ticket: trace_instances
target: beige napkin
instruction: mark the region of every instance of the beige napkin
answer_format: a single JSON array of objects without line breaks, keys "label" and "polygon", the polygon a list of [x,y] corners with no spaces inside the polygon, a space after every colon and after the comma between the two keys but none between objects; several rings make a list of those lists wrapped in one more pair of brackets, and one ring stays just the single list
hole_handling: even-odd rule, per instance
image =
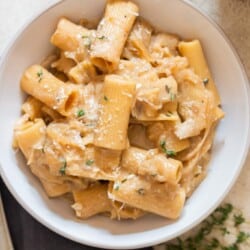
[{"label": "beige napkin", "polygon": [[1,195],[0,196],[0,249],[5,250],[12,250],[14,249],[10,238],[9,231],[7,225],[5,216],[2,202]]}]

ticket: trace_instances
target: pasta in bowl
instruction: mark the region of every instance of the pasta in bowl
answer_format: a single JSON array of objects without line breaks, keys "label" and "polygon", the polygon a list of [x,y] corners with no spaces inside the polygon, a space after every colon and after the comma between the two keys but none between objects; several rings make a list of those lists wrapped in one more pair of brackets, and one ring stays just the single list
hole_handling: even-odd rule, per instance
[{"label": "pasta in bowl", "polygon": [[50,40],[58,49],[57,53],[45,61],[44,65],[31,65],[24,73],[21,79],[21,88],[30,95],[22,106],[23,114],[15,128],[14,137],[14,145],[22,151],[33,174],[39,178],[48,196],[55,197],[69,193],[73,195],[74,204],[72,206],[79,218],[87,218],[100,213],[109,214],[111,218],[124,219],[135,219],[149,212],[171,219],[176,219],[180,216],[185,200],[205,177],[208,160],[216,125],[224,115],[220,106],[220,98],[209,69],[199,40],[182,41],[176,36],[163,32],[158,32],[139,16],[139,7],[131,2],[109,0],[106,6],[104,15],[96,28],[90,29],[76,24],[65,18],[61,18]]},{"label": "pasta in bowl", "polygon": [[[238,68],[238,61],[225,39],[211,23],[188,5],[180,1],[160,1],[163,7],[150,1],[108,1],[106,8],[103,1],[66,0],[51,8],[40,16],[19,36],[6,58],[1,73],[1,81],[4,87],[1,102],[9,103],[7,98],[12,98],[12,104],[0,111],[5,120],[1,125],[2,137],[8,143],[1,145],[1,152],[7,152],[1,167],[1,175],[19,202],[41,222],[62,235],[82,243],[107,248],[132,248],[150,245],[173,238],[196,224],[213,209],[228,191],[239,171],[245,156],[249,121],[247,96],[245,91],[244,72]],[[172,11],[185,19],[191,16],[206,27],[217,43],[208,42],[204,32],[193,22],[176,21]],[[230,74],[228,78],[215,59],[221,52],[229,57],[223,65]],[[21,153],[16,154],[11,147],[14,122],[20,115],[20,107],[23,115],[14,127],[14,146],[21,151],[25,159],[20,158]],[[228,122],[232,117],[239,122],[236,130]],[[243,109],[232,105],[232,93]],[[215,131],[216,126],[224,114],[221,108],[221,102],[226,115]],[[35,36],[39,38],[34,46],[30,38]],[[95,26],[80,18],[92,21],[99,20]],[[38,27],[46,25],[41,35]],[[19,66],[11,67],[11,63],[16,61]],[[211,198],[204,203],[204,194]],[[236,137],[245,138],[238,144]],[[219,89],[220,97],[215,86],[214,79]],[[157,9],[158,17],[151,14]],[[104,15],[99,15],[105,7]],[[210,150],[215,139],[211,155]],[[169,14],[164,19],[167,9]],[[235,66],[232,72],[231,63]],[[208,65],[213,73],[212,78]],[[235,87],[236,79],[239,84]]]}]

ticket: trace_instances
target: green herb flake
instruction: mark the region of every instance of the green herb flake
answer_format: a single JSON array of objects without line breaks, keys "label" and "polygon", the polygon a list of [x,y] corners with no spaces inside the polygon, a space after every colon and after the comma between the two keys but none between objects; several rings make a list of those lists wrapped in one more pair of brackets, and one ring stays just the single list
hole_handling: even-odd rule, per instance
[{"label": "green herb flake", "polygon": [[114,189],[114,190],[118,191],[120,187],[120,184],[116,182],[115,182],[113,187]]},{"label": "green herb flake", "polygon": [[170,99],[172,102],[175,101],[176,97],[176,94],[172,93],[170,93]]},{"label": "green herb flake", "polygon": [[238,246],[234,244],[233,245],[221,248],[223,250],[239,250]]},{"label": "green herb flake", "polygon": [[181,249],[184,249],[184,241],[179,237],[178,236],[177,241]]},{"label": "green herb flake", "polygon": [[89,36],[83,35],[82,34],[82,39],[84,39],[83,42],[84,46],[87,46],[85,47],[90,48],[91,44],[91,40]]},{"label": "green herb flake", "polygon": [[160,140],[160,146],[162,151],[166,154],[166,143],[163,139],[161,142]]},{"label": "green herb flake", "polygon": [[85,162],[85,163],[87,166],[91,166],[94,162],[95,161],[90,159]]},{"label": "green herb flake", "polygon": [[103,40],[106,38],[103,34],[102,36],[98,37],[98,39]]},{"label": "green herb flake", "polygon": [[105,94],[104,96],[104,100],[107,101],[108,101],[108,98]]},{"label": "green herb flake", "polygon": [[241,215],[243,214],[238,214],[240,215],[234,215],[234,225],[237,226],[245,222],[245,218]]},{"label": "green herb flake", "polygon": [[145,195],[145,189],[141,188],[137,190],[137,193],[140,195]]},{"label": "green herb flake", "polygon": [[38,80],[38,82],[42,82],[41,81],[43,77],[43,73],[42,68],[41,70],[37,72]]},{"label": "green herb flake", "polygon": [[127,178],[124,178],[121,182],[121,183],[125,183],[127,180]]},{"label": "green herb flake", "polygon": [[205,249],[207,250],[218,249],[216,248],[220,247],[220,242],[215,238],[213,238],[211,242],[207,244]]},{"label": "green herb flake", "polygon": [[220,229],[223,235],[226,235],[230,233],[227,229],[226,227],[224,227],[220,228]]},{"label": "green herb flake", "polygon": [[225,204],[225,205],[220,207],[215,210],[215,211],[211,216],[211,218],[214,224],[218,225],[222,225],[228,218],[229,215],[232,211],[233,210],[233,206],[230,204]]},{"label": "green herb flake", "polygon": [[209,83],[209,79],[208,78],[204,78],[206,79],[203,79],[203,82],[205,85]]},{"label": "green herb flake", "polygon": [[60,167],[59,172],[61,175],[65,175],[66,172],[67,162],[64,158],[62,165],[63,164],[61,168]]},{"label": "green herb flake", "polygon": [[169,110],[166,114],[167,117],[169,117],[173,116],[173,113],[170,111]]},{"label": "green herb flake", "polygon": [[176,156],[176,152],[173,150],[166,149],[166,143],[163,139],[163,141],[160,141],[160,146],[162,150],[166,155],[171,157],[172,156]]},{"label": "green herb flake", "polygon": [[242,243],[246,241],[250,236],[250,234],[246,233],[242,231],[237,235],[237,238],[236,243]]},{"label": "green herb flake", "polygon": [[81,117],[85,115],[85,111],[82,109],[81,109],[77,111],[77,117]]},{"label": "green herb flake", "polygon": [[166,86],[165,84],[165,89],[167,93],[170,93],[170,89],[167,84]]},{"label": "green herb flake", "polygon": [[163,151],[165,152],[165,149],[166,143],[163,139],[161,142],[160,140],[160,145]]},{"label": "green herb flake", "polygon": [[[234,242],[228,245],[224,245],[219,239],[215,238],[210,238],[213,229],[217,230],[219,229],[224,237],[231,234],[231,232],[227,230],[225,222],[227,219],[231,219],[231,215],[234,209],[231,204],[224,204],[216,209],[212,214],[202,223],[200,228],[194,236],[184,239],[177,239],[177,243],[170,243],[166,245],[166,250],[216,250],[236,250],[243,249],[250,236],[248,232],[241,231],[237,234]],[[235,227],[245,222],[245,220],[241,214],[239,215],[234,215]],[[164,143],[161,144],[164,146]]]},{"label": "green herb flake", "polygon": [[169,156],[176,156],[176,152],[172,150],[166,150],[166,154]]}]

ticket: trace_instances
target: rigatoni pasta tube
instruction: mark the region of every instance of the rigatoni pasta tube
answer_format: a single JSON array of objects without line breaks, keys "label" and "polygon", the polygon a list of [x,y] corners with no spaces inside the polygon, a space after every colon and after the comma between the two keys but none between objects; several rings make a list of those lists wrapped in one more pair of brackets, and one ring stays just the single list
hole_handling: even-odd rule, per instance
[{"label": "rigatoni pasta tube", "polygon": [[122,150],[126,148],[128,140],[127,135],[128,126],[132,103],[134,99],[136,85],[134,81],[126,80],[119,76],[115,75],[107,75],[104,80],[103,95],[101,99],[100,105],[101,105],[99,118],[96,130],[95,129],[94,145],[100,147],[107,148],[115,150]]},{"label": "rigatoni pasta tube", "polygon": [[70,186],[65,183],[61,184],[54,183],[48,182],[42,179],[40,179],[41,182],[46,192],[49,197],[57,197],[67,193],[71,191],[71,190]]},{"label": "rigatoni pasta tube", "polygon": [[38,118],[42,117],[42,110],[41,110],[43,105],[40,101],[32,97],[28,97],[27,99],[22,106],[22,111],[26,114],[28,115],[30,120],[35,120],[33,119]]},{"label": "rigatoni pasta tube", "polygon": [[18,147],[19,147],[27,160],[29,161],[30,158],[34,149],[42,149],[45,137],[46,127],[45,122],[41,119],[37,119],[33,122],[27,122],[23,124],[16,127],[14,132]]},{"label": "rigatoni pasta tube", "polygon": [[89,82],[90,82],[90,80],[96,76],[96,70],[94,66],[90,61],[86,60],[84,60],[72,68],[71,68],[67,74],[67,75],[72,82],[80,84],[81,83],[85,84]]},{"label": "rigatoni pasta tube", "polygon": [[149,151],[135,147],[129,147],[128,149],[124,151],[122,155],[121,166],[130,172],[137,174],[138,172],[138,170],[143,162],[147,159],[147,152]]},{"label": "rigatoni pasta tube", "polygon": [[72,206],[76,213],[76,216],[82,218],[86,219],[87,218],[97,214],[106,212],[110,212],[112,208],[111,206],[111,202],[108,198],[107,193],[107,185],[105,184],[103,185],[96,185],[84,190],[73,191],[73,195],[75,203]]},{"label": "rigatoni pasta tube", "polygon": [[50,40],[52,44],[64,51],[76,51],[77,49],[80,45],[81,39],[89,34],[89,30],[79,25],[77,25],[70,21],[64,18],[61,18],[58,23],[56,31],[55,31]]},{"label": "rigatoni pasta tube", "polygon": [[[112,197],[110,197],[111,199],[111,203],[113,208],[111,212],[111,219],[119,219],[117,220],[124,219],[134,219],[134,220],[144,215],[145,215],[146,212],[140,209],[132,207],[120,202],[112,200]],[[113,184],[111,181],[108,186],[112,189]]]},{"label": "rigatoni pasta tube", "polygon": [[189,147],[190,143],[188,139],[186,139],[180,140],[175,134],[175,127],[180,123],[180,119],[179,121],[177,120],[176,122],[172,121],[158,122],[153,123],[148,126],[146,132],[149,139],[159,146],[163,143],[164,143],[164,147],[168,150],[172,151],[176,153],[181,151]]},{"label": "rigatoni pasta tube", "polygon": [[165,158],[167,157],[163,154],[158,154],[152,158],[145,161],[139,169],[138,173],[142,175],[150,175],[157,180],[161,182],[167,182],[172,184],[176,184],[180,181],[182,174],[182,169],[183,165],[182,162],[171,158]]},{"label": "rigatoni pasta tube", "polygon": [[138,7],[134,3],[130,2],[122,1],[118,0],[109,0],[106,7],[104,17],[98,26],[95,40],[91,46],[91,58],[93,63],[100,69],[104,72],[111,72],[115,70],[118,66],[119,60],[129,33],[138,14]]},{"label": "rigatoni pasta tube", "polygon": [[115,182],[111,191],[109,191],[109,196],[113,199],[127,204],[134,207],[157,214],[170,219],[177,219],[180,215],[184,205],[185,199],[185,190],[178,185],[173,185],[166,183],[148,182],[146,179],[136,176],[126,179],[121,182]]},{"label": "rigatoni pasta tube", "polygon": [[[149,54],[148,48],[150,43],[151,38],[152,28],[145,22],[143,20],[137,19],[137,20],[134,25],[127,40],[127,43],[123,52],[124,57],[127,58],[131,58],[131,55],[140,56],[138,57],[143,58],[148,61],[152,60],[150,55]],[[130,52],[127,56],[126,54],[126,50],[129,50]]]},{"label": "rigatoni pasta tube", "polygon": [[153,180],[160,182],[167,182],[172,184],[176,184],[180,181],[182,174],[182,166],[183,168],[182,162],[171,158],[166,158],[165,154],[157,154],[153,155],[148,151],[133,147],[131,147],[123,152],[121,166],[130,172],[143,176],[148,176],[153,178]]},{"label": "rigatoni pasta tube", "polygon": [[23,90],[32,96],[36,98],[51,108],[57,111],[62,115],[67,116],[71,108],[75,105],[78,100],[78,91],[70,86],[61,81],[51,74],[46,69],[39,65],[33,65],[26,70],[23,75],[21,79],[21,86]]},{"label": "rigatoni pasta tube", "polygon": [[188,58],[190,66],[192,67],[197,75],[201,77],[206,84],[206,87],[213,92],[215,99],[215,101],[216,105],[220,104],[220,97],[217,89],[214,82],[208,66],[203,52],[201,44],[199,40],[192,40],[194,41],[187,42],[183,42],[183,41],[179,43],[178,48],[182,56],[184,56]]}]

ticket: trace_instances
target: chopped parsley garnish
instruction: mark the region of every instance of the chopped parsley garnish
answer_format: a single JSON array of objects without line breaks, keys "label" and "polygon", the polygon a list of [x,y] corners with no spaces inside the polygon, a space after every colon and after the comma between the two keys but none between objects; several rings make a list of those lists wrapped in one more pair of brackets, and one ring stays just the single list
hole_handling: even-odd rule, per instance
[{"label": "chopped parsley garnish", "polygon": [[127,178],[125,178],[120,182],[123,183],[127,181]]},{"label": "chopped parsley garnish", "polygon": [[85,111],[82,109],[81,109],[77,111],[77,117],[81,117],[85,115]]},{"label": "chopped parsley garnish", "polygon": [[234,225],[237,226],[245,222],[245,218],[241,215],[243,214],[238,214],[240,215],[234,215]]},{"label": "chopped parsley garnish", "polygon": [[246,233],[242,231],[241,230],[237,236],[236,244],[237,243],[241,243],[247,240],[250,236],[250,234]]},{"label": "chopped parsley garnish", "polygon": [[238,245],[233,244],[233,245],[226,247],[220,248],[223,250],[238,250],[240,249],[236,246]]},{"label": "chopped parsley garnish", "polygon": [[118,191],[120,187],[120,184],[118,183],[114,183],[114,187],[113,185],[114,190]]},{"label": "chopped parsley garnish", "polygon": [[213,238],[211,242],[207,244],[209,245],[205,246],[207,247],[205,248],[209,250],[212,249],[210,250],[218,248],[220,246],[220,242],[215,238]]},{"label": "chopped parsley garnish", "polygon": [[98,39],[102,40],[106,38],[103,34],[102,36],[98,37]]},{"label": "chopped parsley garnish", "polygon": [[42,68],[38,73],[37,71],[38,81],[38,82],[42,82],[41,81],[43,77],[43,73]]},{"label": "chopped parsley garnish", "polygon": [[168,85],[165,85],[165,89],[168,94],[170,91],[170,87],[169,89]]},{"label": "chopped parsley garnish", "polygon": [[222,207],[217,208],[213,214],[211,216],[212,219],[214,224],[218,225],[222,225],[228,217],[231,212],[232,212],[233,208],[234,207],[230,204],[226,204]]},{"label": "chopped parsley garnish", "polygon": [[169,156],[176,156],[176,152],[172,150],[166,150],[166,154]]},{"label": "chopped parsley garnish", "polygon": [[209,83],[209,79],[208,78],[204,78],[206,79],[203,79],[203,82],[205,85]]},{"label": "chopped parsley garnish", "polygon": [[137,190],[137,193],[140,195],[145,195],[145,189],[141,188]]},{"label": "chopped parsley garnish", "polygon": [[63,163],[62,167],[59,169],[59,173],[62,175],[65,175],[66,172],[67,162],[64,158]]},{"label": "chopped parsley garnish", "polygon": [[170,93],[170,100],[173,102],[176,98],[176,94],[172,93]]},{"label": "chopped parsley garnish", "polygon": [[90,48],[91,44],[91,40],[89,36],[83,35],[82,38],[83,40],[84,38],[83,42],[84,46],[87,46],[85,47]]},{"label": "chopped parsley garnish", "polygon": [[[230,204],[224,204],[218,208],[204,221],[196,232],[193,236],[187,238],[181,237],[181,239],[177,239],[175,243],[167,243],[165,249],[168,250],[227,250],[231,250],[248,249],[249,244],[250,234],[239,229],[238,232],[234,232],[237,230],[237,221],[239,225],[245,222],[244,216],[240,215],[234,215],[232,214],[234,207]],[[223,237],[229,238],[236,238],[233,242],[226,244],[224,240],[220,238]],[[236,228],[230,229],[230,222],[228,225],[229,220],[234,220]],[[214,232],[218,233],[218,238],[214,237]]]},{"label": "chopped parsley garnish", "polygon": [[176,156],[176,152],[174,150],[170,150],[166,149],[166,143],[163,139],[163,141],[160,141],[160,146],[163,152],[168,156]]},{"label": "chopped parsley garnish", "polygon": [[165,85],[165,89],[166,91],[170,96],[170,100],[173,101],[176,99],[176,94],[171,92],[171,88],[167,85]]},{"label": "chopped parsley garnish", "polygon": [[224,227],[220,228],[220,229],[223,235],[229,234],[230,233],[227,229],[226,227]]},{"label": "chopped parsley garnish", "polygon": [[166,142],[164,141],[160,141],[160,145],[163,151],[165,151]]},{"label": "chopped parsley garnish", "polygon": [[108,98],[105,94],[104,96],[104,100],[107,101],[108,101]]},{"label": "chopped parsley garnish", "polygon": [[166,114],[166,116],[170,117],[174,114],[170,111],[168,111]]},{"label": "chopped parsley garnish", "polygon": [[91,166],[94,162],[95,161],[90,159],[85,162],[85,163],[87,166]]}]

